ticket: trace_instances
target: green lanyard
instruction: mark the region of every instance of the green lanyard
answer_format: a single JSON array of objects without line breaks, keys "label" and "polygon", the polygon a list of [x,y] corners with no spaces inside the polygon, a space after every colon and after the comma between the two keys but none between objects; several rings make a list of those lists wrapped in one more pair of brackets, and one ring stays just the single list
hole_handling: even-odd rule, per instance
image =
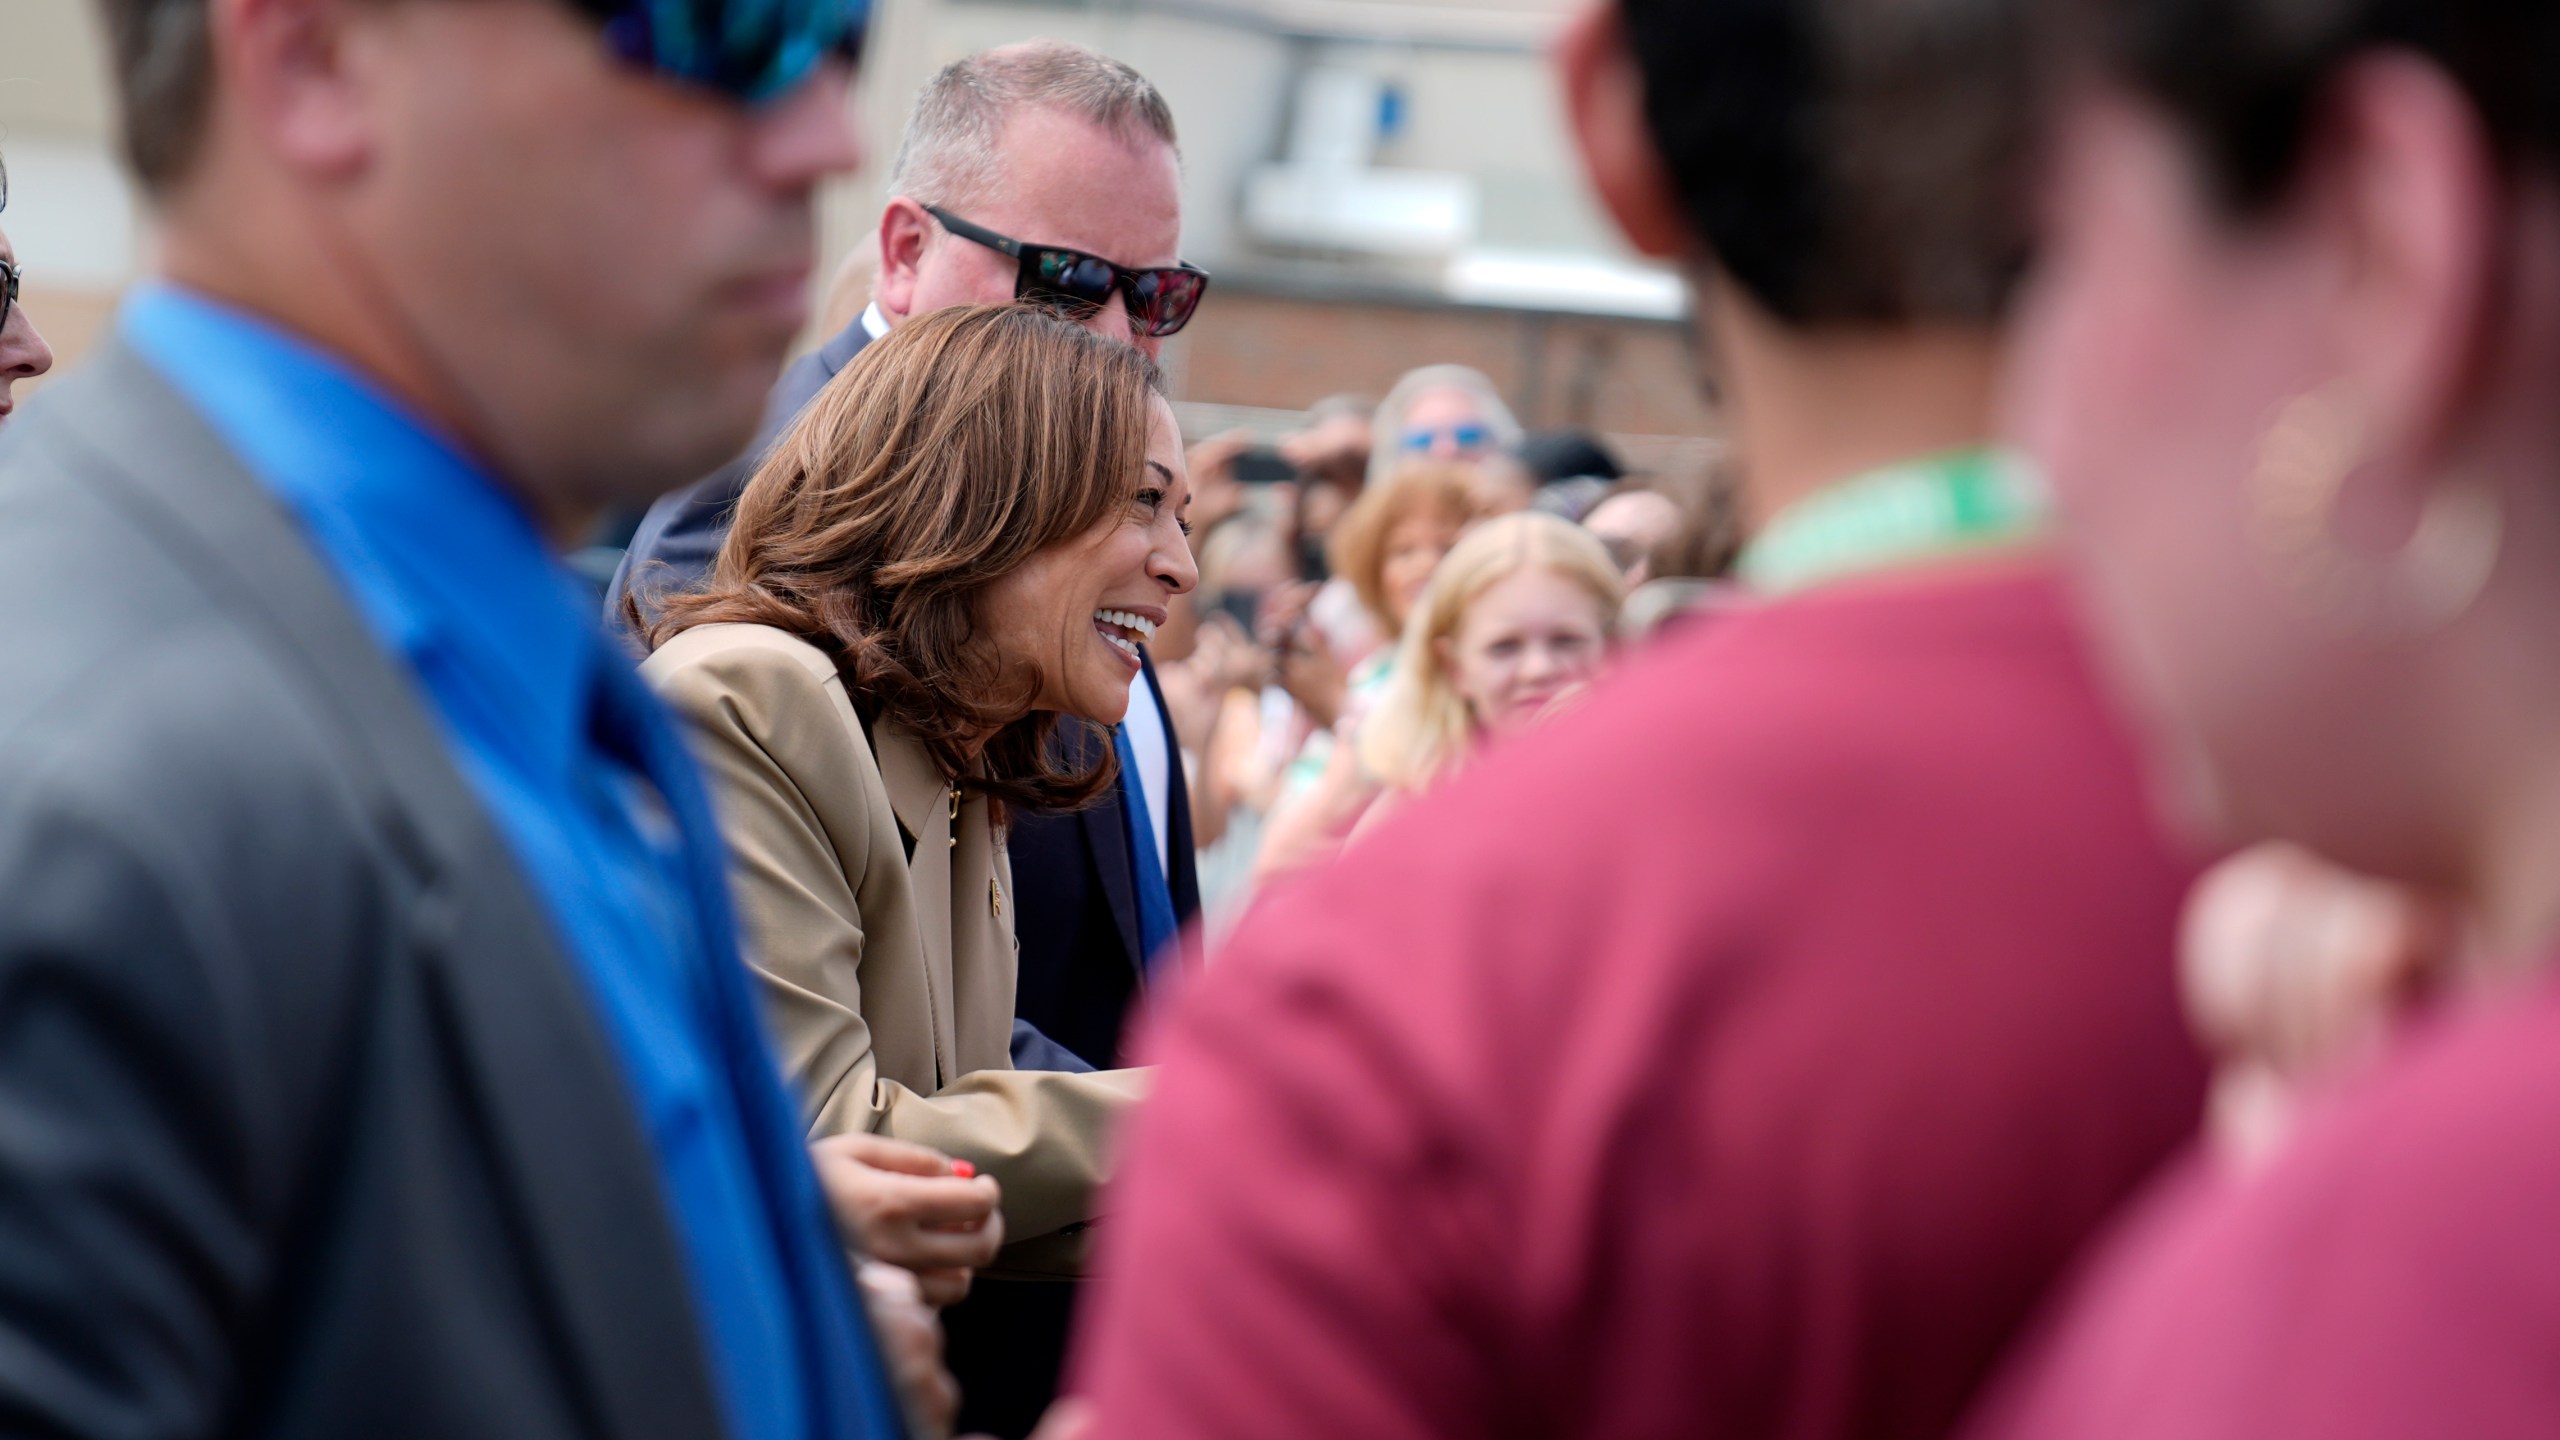
[{"label": "green lanyard", "polygon": [[1765,594],[1786,594],[1850,575],[1947,554],[2018,543],[2043,533],[2051,507],[2041,480],[2021,457],[2005,450],[1981,448],[1953,452],[1868,472],[1819,492],[1785,509],[1745,548],[1736,571],[1749,588]]}]

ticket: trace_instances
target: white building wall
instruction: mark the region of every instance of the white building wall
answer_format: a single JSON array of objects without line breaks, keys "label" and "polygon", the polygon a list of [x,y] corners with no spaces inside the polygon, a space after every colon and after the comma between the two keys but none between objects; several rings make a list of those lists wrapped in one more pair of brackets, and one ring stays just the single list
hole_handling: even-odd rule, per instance
[{"label": "white building wall", "polygon": [[89,0],[0,0],[0,156],[9,168],[10,197],[0,222],[26,274],[21,299],[59,353],[72,358],[88,348],[105,326],[116,298],[139,270],[148,243],[141,208],[115,154],[103,39]]}]

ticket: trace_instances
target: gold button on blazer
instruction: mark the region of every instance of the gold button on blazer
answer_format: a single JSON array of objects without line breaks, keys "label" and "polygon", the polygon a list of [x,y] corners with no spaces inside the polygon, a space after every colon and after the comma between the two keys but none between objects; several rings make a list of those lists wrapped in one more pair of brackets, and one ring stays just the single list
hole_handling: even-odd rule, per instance
[{"label": "gold button on blazer", "polygon": [[953,787],[912,732],[885,718],[868,738],[831,659],[811,644],[770,626],[719,623],[684,631],[646,660],[641,673],[683,718],[710,782],[729,851],[747,955],[756,969],[783,1060],[817,1137],[866,1130],[925,1144],[971,1162],[1000,1181],[1009,1246],[998,1269],[1072,1270],[1084,1247],[1059,1233],[1090,1219],[1117,1120],[1145,1090],[1147,1071],[1014,1071],[1009,1054],[1017,975],[1010,873],[1002,840],[982,795],[953,801]]}]

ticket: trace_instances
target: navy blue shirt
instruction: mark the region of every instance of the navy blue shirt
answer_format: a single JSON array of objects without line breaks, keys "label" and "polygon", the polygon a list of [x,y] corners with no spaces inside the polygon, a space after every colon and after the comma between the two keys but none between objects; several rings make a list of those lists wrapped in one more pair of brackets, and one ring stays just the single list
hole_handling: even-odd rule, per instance
[{"label": "navy blue shirt", "polygon": [[542,900],[610,1038],[656,1156],[724,1410],[740,1440],[898,1436],[903,1431],[804,1150],[800,1126],[758,1026],[734,936],[717,833],[681,743],[523,507],[485,468],[336,358],[264,322],[164,284],[138,289],[119,317],[123,336],[186,397],[299,522],[384,649],[414,675],[455,759]]}]

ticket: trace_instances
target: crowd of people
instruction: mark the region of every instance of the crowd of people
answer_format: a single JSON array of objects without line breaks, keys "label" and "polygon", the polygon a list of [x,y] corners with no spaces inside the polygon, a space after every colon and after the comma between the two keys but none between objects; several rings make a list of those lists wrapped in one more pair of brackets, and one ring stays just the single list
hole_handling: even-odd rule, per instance
[{"label": "crowd of people", "polygon": [[[2560,1285],[2533,1238],[2560,1182],[2541,1109],[2557,1092],[2560,794],[2545,796],[2560,437],[2560,7],[2466,0],[1593,0],[1554,46],[1564,112],[1595,192],[1632,245],[1686,271],[1727,434],[1714,476],[1631,473],[1597,434],[1524,428],[1491,378],[1451,364],[1317,403],[1287,436],[1184,435],[1158,352],[1215,304],[1183,253],[1177,118],[1144,75],[1078,45],[1036,40],[955,60],[917,96],[840,327],[783,369],[808,305],[815,187],[863,158],[845,116],[869,16],[862,1],[104,0],[129,165],[159,218],[159,259],[99,349],[17,415],[11,385],[53,367],[0,233],[0,560],[23,596],[0,642],[0,1431],[61,1436],[1014,1436],[2531,1437],[2560,1428],[2543,1352]],[[563,556],[622,515],[602,596]]]},{"label": "crowd of people", "polygon": [[[1203,576],[1196,592],[1174,599],[1175,627],[1153,649],[1179,702],[1172,711],[1192,781],[1193,832],[1205,848],[1202,898],[1218,934],[1265,881],[1331,859],[1392,794],[1419,792],[1496,733],[1518,730],[1587,687],[1620,640],[1644,640],[1652,625],[1622,636],[1618,622],[1625,589],[1660,578],[1654,621],[1697,608],[1726,566],[1731,546],[1698,551],[1690,537],[1731,527],[1704,478],[1628,476],[1602,440],[1571,429],[1525,437],[1486,377],[1466,367],[1438,364],[1412,373],[1372,413],[1356,396],[1337,396],[1318,409],[1314,426],[1274,447],[1285,465],[1267,485],[1242,484],[1233,474],[1252,452],[1242,436],[1216,436],[1190,453]],[[1542,573],[1607,572],[1607,594],[1565,607],[1478,606],[1486,589],[1530,566]],[[1333,416],[1366,416],[1367,432],[1334,447],[1345,481],[1287,464],[1288,451],[1309,452]],[[1488,526],[1507,543],[1480,540],[1460,579],[1444,563],[1465,538]],[[1392,694],[1401,697],[1387,718],[1370,713]]]}]

